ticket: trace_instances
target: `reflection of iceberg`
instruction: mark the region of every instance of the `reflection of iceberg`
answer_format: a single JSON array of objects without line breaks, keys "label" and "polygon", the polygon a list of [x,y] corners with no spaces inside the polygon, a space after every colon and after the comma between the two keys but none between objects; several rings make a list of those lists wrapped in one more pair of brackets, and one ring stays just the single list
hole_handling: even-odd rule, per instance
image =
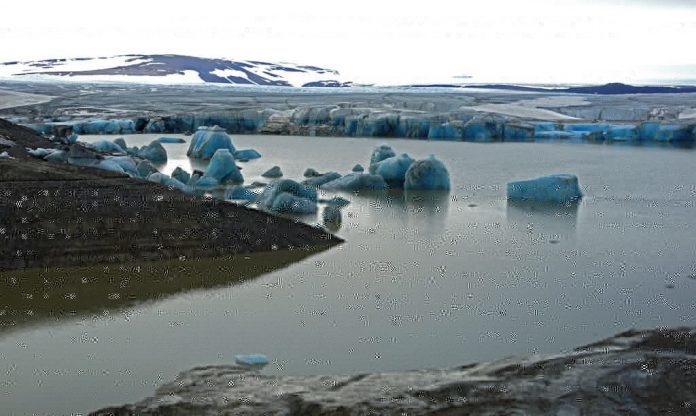
[{"label": "reflection of iceberg", "polygon": [[440,235],[445,231],[449,208],[450,195],[448,191],[391,191],[381,195],[382,202],[386,205],[394,207],[395,215],[402,220],[404,224],[412,228],[416,228],[424,235]]},{"label": "reflection of iceberg", "polygon": [[166,297],[193,290],[212,289],[251,279],[288,266],[322,250],[318,249],[298,249],[290,251],[280,251],[216,258],[129,263],[118,265],[84,267],[22,270],[3,272],[0,281],[0,310],[5,311],[0,316],[0,337],[6,332],[34,324],[40,324],[47,321],[78,318],[95,314],[102,314],[133,307],[144,302],[161,300]]},{"label": "reflection of iceberg", "polygon": [[562,204],[531,202],[521,202],[509,200],[507,206],[507,220],[509,228],[515,232],[524,233],[529,234],[532,238],[537,239],[541,242],[554,243],[571,240],[575,238],[575,234],[579,204]]}]

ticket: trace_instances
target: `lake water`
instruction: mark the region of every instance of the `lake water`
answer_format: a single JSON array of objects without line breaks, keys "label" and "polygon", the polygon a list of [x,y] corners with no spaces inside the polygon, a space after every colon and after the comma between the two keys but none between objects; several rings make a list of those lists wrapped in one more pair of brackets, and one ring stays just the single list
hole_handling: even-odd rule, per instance
[{"label": "lake water", "polygon": [[[261,179],[260,172],[279,164],[288,178],[300,179],[306,167],[347,173],[356,162],[367,166],[372,147],[385,142],[417,159],[435,153],[449,168],[453,190],[448,194],[405,196],[397,191],[381,195],[341,194],[352,201],[343,211],[343,226],[337,233],[347,241],[341,246],[286,264],[271,265],[273,272],[255,268],[242,283],[228,269],[214,268],[194,284],[186,280],[175,289],[132,286],[146,295],[127,303],[109,303],[114,293],[83,299],[90,307],[80,308],[81,296],[68,296],[77,311],[61,315],[44,311],[50,318],[32,315],[11,329],[0,329],[0,402],[4,414],[70,414],[141,399],[183,370],[199,365],[233,363],[235,353],[265,353],[271,360],[264,373],[291,375],[350,373],[448,367],[530,353],[557,353],[632,328],[693,325],[696,319],[696,152],[690,150],[560,144],[483,144],[408,140],[255,136],[233,136],[237,149],[255,147],[264,157],[241,165],[247,183]],[[550,209],[508,205],[505,196],[505,182],[553,173],[577,173],[586,196],[576,209]],[[206,165],[186,159],[187,144],[165,144],[171,160],[161,169],[168,174],[178,165],[190,170]],[[160,135],[124,136],[130,145],[143,145]],[[1,313],[27,316],[26,311],[8,306]],[[316,224],[319,217],[308,216],[301,219]],[[98,271],[70,272],[74,277]],[[6,283],[11,275],[6,273],[0,279]],[[106,137],[83,137],[87,141]]]}]

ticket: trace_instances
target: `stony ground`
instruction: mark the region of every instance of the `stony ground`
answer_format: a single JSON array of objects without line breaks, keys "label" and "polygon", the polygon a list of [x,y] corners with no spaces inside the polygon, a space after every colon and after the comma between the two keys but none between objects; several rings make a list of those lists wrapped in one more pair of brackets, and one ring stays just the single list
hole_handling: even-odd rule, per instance
[{"label": "stony ground", "polygon": [[[0,158],[0,269],[64,266],[149,259],[155,260],[186,257],[211,257],[229,254],[268,251],[292,247],[327,246],[341,242],[322,230],[230,203],[185,194],[162,185],[130,178],[125,175],[91,168],[46,162],[28,157],[23,147],[53,147],[57,145],[39,137],[30,130],[0,120],[0,153],[6,151],[16,159]],[[16,145],[8,145],[8,139]]]},{"label": "stony ground", "polygon": [[670,330],[630,331],[606,340],[559,355],[509,359],[445,370],[425,370],[388,374],[368,374],[349,376],[284,377],[263,375],[253,370],[238,366],[219,366],[195,368],[180,374],[176,381],[163,385],[154,396],[135,404],[99,410],[92,415],[292,415],[316,416],[324,415],[566,415],[696,415],[696,333],[689,329]]}]

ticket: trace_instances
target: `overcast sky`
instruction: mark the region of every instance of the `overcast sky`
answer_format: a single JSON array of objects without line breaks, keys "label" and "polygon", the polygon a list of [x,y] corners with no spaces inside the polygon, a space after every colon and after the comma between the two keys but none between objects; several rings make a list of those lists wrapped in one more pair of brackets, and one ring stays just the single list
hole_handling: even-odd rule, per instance
[{"label": "overcast sky", "polygon": [[0,61],[139,53],[173,53],[237,59],[283,61],[332,67],[354,81],[385,83],[434,82],[460,75],[473,75],[478,82],[586,82],[633,81],[647,78],[690,77],[696,63],[696,0],[516,0],[452,1],[428,0],[391,2],[375,0],[213,1],[202,0],[185,2],[134,0],[99,2],[93,0],[55,1],[24,0],[3,2],[0,29]]}]

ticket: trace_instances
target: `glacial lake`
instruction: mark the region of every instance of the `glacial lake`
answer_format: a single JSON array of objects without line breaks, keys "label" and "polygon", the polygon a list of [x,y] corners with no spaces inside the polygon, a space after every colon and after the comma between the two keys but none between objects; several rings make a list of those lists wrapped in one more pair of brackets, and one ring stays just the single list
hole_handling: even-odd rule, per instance
[{"label": "glacial lake", "polygon": [[[290,375],[384,372],[423,368],[443,368],[518,355],[561,352],[633,328],[693,325],[696,318],[696,152],[692,150],[580,144],[499,143],[487,144],[389,139],[233,135],[237,149],[254,148],[264,157],[241,165],[247,183],[262,179],[260,173],[278,164],[288,178],[301,179],[305,168],[346,173],[358,162],[367,167],[372,147],[385,143],[418,159],[434,153],[446,163],[453,183],[451,193],[404,196],[400,191],[380,194],[340,194],[352,202],[343,211],[343,225],[337,234],[347,242],[327,251],[280,260],[264,255],[238,259],[235,264],[250,262],[248,266],[210,267],[169,289],[166,278],[151,286],[136,266],[63,271],[69,277],[107,275],[105,287],[82,292],[67,285],[45,300],[35,299],[11,307],[0,308],[0,322],[17,321],[15,327],[0,326],[0,405],[3,414],[78,414],[106,406],[141,400],[181,371],[202,365],[234,363],[234,354],[265,353],[271,361],[263,373]],[[576,209],[516,206],[506,202],[505,183],[552,173],[576,173],[586,196]],[[165,144],[170,160],[161,170],[169,174],[176,166],[202,168],[206,163],[188,161],[185,144]],[[130,146],[145,144],[162,135],[123,136]],[[0,273],[3,290],[11,285],[16,273]],[[166,274],[171,265],[149,270],[150,275]],[[311,224],[320,222],[320,215],[300,218]],[[86,141],[119,137],[85,136]]]}]

